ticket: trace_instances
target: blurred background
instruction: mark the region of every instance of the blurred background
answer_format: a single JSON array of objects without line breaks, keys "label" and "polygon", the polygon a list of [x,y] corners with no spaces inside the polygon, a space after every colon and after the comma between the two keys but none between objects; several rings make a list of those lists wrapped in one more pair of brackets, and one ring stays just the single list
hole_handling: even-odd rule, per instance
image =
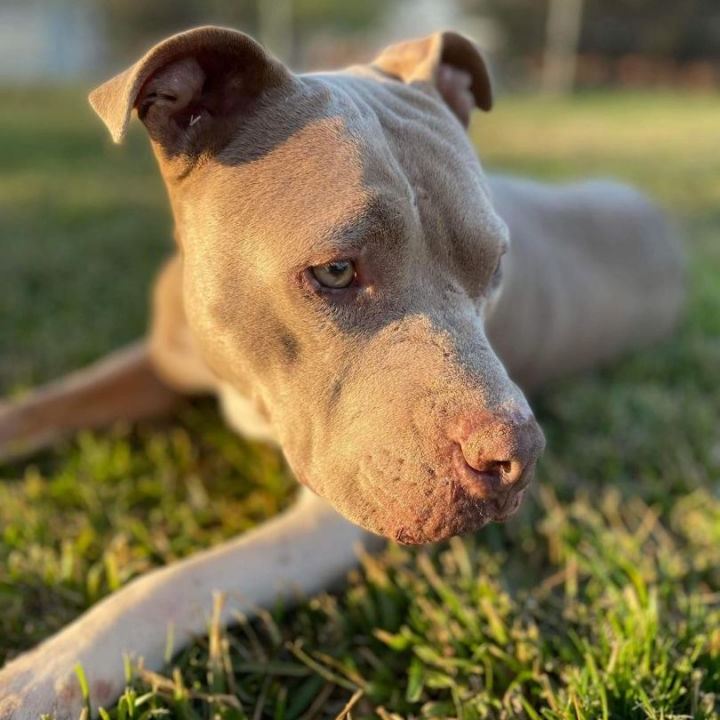
[{"label": "blurred background", "polygon": [[156,0],[4,0],[0,9],[0,79],[9,82],[64,82],[99,77],[123,63],[169,33],[206,22],[240,27],[261,40],[276,54],[299,69],[335,66],[367,57],[385,42],[446,27],[461,29],[473,36],[491,57],[501,84],[516,88],[539,88],[549,92],[567,92],[577,88],[618,87],[668,87],[710,90],[720,83],[720,5],[714,0],[428,0]]}]

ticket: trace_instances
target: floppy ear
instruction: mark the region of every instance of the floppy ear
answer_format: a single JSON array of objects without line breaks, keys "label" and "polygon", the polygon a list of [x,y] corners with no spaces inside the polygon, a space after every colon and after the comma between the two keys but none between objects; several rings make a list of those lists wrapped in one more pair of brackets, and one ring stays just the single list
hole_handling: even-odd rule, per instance
[{"label": "floppy ear", "polygon": [[185,154],[203,144],[203,139],[218,142],[223,130],[237,113],[250,111],[263,93],[292,80],[290,72],[251,38],[239,31],[209,26],[195,29],[172,36],[154,47],[132,66],[96,89],[89,96],[90,103],[108,128],[114,141],[119,144],[126,133],[132,111],[136,108],[152,139],[161,146],[167,155]]},{"label": "floppy ear", "polygon": [[474,106],[488,112],[492,106],[492,94],[491,83],[486,64],[477,46],[471,40],[456,32],[444,31],[423,38],[398,43],[387,48],[371,63],[378,69],[407,83],[429,83],[438,90],[450,108],[465,126],[469,124],[470,114]]}]

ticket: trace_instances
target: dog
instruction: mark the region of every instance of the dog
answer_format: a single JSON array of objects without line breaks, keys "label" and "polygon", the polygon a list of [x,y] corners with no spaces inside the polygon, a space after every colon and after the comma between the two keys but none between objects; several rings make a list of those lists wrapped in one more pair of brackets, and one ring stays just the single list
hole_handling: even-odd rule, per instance
[{"label": "dog", "polygon": [[76,717],[83,704],[73,667],[84,666],[94,707],[110,702],[124,689],[123,652],[142,657],[146,668],[161,666],[169,627],[178,647],[205,630],[205,612],[215,591],[231,594],[244,610],[325,588],[355,564],[357,543],[374,546],[378,536],[413,545],[438,541],[510,517],[521,502],[545,442],[523,392],[550,380],[606,362],[666,336],[678,319],[684,296],[683,263],[675,232],[655,205],[633,189],[604,180],[553,187],[515,178],[486,176],[466,134],[472,111],[492,109],[491,83],[484,58],[471,40],[451,31],[387,47],[372,63],[336,72],[296,75],[243,32],[204,26],[170,37],[89,96],[116,143],[122,140],[134,109],[145,126],[168,192],[176,229],[176,251],[157,277],[148,338],[0,410],[0,452],[7,457],[37,449],[74,430],[169,413],[183,395],[216,394],[227,422],[241,434],[277,443],[304,489],[293,509],[245,536],[140,578],[96,605],[71,625],[0,670],[0,718]]}]

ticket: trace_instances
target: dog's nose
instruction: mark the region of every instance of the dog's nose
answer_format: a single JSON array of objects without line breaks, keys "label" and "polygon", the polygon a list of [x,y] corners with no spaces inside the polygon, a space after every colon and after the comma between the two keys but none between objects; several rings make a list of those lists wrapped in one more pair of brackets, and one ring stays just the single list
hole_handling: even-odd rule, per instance
[{"label": "dog's nose", "polygon": [[482,413],[464,421],[464,430],[458,440],[466,464],[475,474],[485,489],[493,493],[507,491],[513,488],[518,489],[522,480],[523,486],[530,480],[531,470],[543,451],[545,444],[543,433],[533,415],[517,414],[494,414]]}]

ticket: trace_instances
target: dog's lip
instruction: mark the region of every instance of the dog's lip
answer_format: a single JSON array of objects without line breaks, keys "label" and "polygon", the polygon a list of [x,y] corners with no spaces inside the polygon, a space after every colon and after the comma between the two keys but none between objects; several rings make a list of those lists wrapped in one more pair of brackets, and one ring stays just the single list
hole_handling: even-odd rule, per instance
[{"label": "dog's lip", "polygon": [[[454,523],[454,531],[437,533],[426,528],[410,528],[406,526],[397,527],[393,532],[387,534],[388,538],[405,545],[418,545],[443,541],[454,535],[460,535],[477,532],[490,523],[500,523],[504,522],[514,515],[520,506],[525,492],[524,488],[512,488],[491,499],[479,500],[470,497],[463,486],[456,485],[459,491],[454,500],[460,504],[457,509],[462,515],[457,516],[462,518],[459,523]],[[466,506],[464,510],[459,510],[463,504],[463,499],[468,499],[472,501],[471,509]]]},{"label": "dog's lip", "polygon": [[392,520],[388,526],[394,529],[381,533],[402,545],[418,545],[443,541],[452,536],[476,532],[490,523],[503,523],[515,514],[521,504],[529,481],[523,481],[523,487],[506,488],[500,493],[490,498],[474,497],[468,492],[464,483],[453,481],[452,505],[448,508],[447,523],[443,522],[441,528],[421,525],[395,525]]},{"label": "dog's lip", "polygon": [[490,509],[489,518],[492,522],[501,523],[513,516],[519,508],[524,497],[526,486],[522,488],[514,488],[502,497],[490,501]]}]

